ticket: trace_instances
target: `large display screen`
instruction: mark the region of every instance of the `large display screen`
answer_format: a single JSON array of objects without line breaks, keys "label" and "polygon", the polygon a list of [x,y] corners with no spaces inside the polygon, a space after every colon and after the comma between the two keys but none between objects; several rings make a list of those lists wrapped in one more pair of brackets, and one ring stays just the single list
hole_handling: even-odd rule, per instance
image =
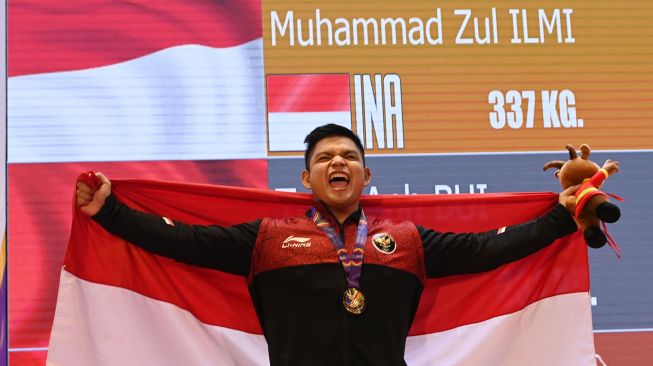
[{"label": "large display screen", "polygon": [[653,198],[646,187],[653,178],[653,50],[652,5],[647,2],[573,1],[402,1],[310,2],[241,0],[223,2],[192,0],[83,2],[8,0],[8,80],[7,84],[8,196],[8,297],[9,352],[12,365],[44,364],[56,300],[58,280],[70,228],[73,190],[77,173],[93,169],[114,178],[140,178],[302,191],[299,175],[303,167],[304,135],[317,126],[331,122],[350,127],[362,139],[374,177],[365,194],[476,194],[517,191],[560,191],[552,171],[541,171],[547,161],[568,159],[565,144],[590,144],[592,159],[601,165],[607,158],[621,162],[621,172],[607,181],[604,190],[621,196],[622,218],[608,229],[624,251],[619,261],[609,249],[590,250],[594,329],[598,332],[653,331],[652,247],[644,228],[653,226],[649,213]]}]

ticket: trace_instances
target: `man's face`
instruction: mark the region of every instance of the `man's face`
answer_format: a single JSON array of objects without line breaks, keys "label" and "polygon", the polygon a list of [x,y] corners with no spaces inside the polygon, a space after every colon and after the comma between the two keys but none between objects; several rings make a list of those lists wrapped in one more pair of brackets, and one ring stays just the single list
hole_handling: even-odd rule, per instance
[{"label": "man's face", "polygon": [[370,182],[371,172],[364,165],[361,153],[351,139],[344,137],[334,136],[323,139],[316,144],[309,161],[310,171],[302,171],[302,182],[305,187],[312,190],[315,198],[323,203],[334,212],[345,212],[350,213],[358,208],[358,202],[363,189]]}]

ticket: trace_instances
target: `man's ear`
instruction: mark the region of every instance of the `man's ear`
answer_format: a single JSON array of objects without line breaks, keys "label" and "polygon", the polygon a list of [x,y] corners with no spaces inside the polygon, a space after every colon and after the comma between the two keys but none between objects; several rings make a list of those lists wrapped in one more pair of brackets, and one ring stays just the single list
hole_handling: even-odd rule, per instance
[{"label": "man's ear", "polygon": [[371,181],[371,174],[372,176],[371,170],[367,167],[365,167],[364,170],[365,178],[364,182],[364,186],[368,186]]},{"label": "man's ear", "polygon": [[311,188],[310,179],[309,181],[310,175],[310,171],[306,170],[303,170],[301,174],[301,178],[302,184],[304,187],[310,190]]}]

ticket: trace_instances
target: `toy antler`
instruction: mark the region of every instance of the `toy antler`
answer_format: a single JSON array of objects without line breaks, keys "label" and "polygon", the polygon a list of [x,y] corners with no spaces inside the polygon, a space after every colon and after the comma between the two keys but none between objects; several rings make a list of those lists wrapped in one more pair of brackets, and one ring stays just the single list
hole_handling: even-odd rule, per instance
[{"label": "toy antler", "polygon": [[[569,152],[570,158],[570,160],[576,159],[578,157],[577,154],[576,150],[574,146],[570,144],[568,144],[567,143],[566,148]],[[588,148],[589,150],[589,147]]]},{"label": "toy antler", "polygon": [[564,164],[566,162],[560,161],[551,161],[547,163],[546,163],[543,168],[543,171],[546,171],[547,169],[554,168],[560,169]]},{"label": "toy antler", "polygon": [[557,168],[557,169],[554,174],[554,175],[557,179],[560,173],[560,170],[564,164],[566,162],[560,161],[551,161],[547,163],[546,163],[543,168],[544,171],[551,168]]}]

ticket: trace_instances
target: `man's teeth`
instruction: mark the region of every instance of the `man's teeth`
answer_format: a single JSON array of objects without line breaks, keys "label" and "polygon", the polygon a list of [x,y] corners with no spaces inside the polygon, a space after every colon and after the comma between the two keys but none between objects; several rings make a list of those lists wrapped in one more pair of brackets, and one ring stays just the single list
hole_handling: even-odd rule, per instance
[{"label": "man's teeth", "polygon": [[348,177],[344,174],[339,174],[338,173],[331,175],[331,176],[329,180],[331,182],[341,181],[348,182]]}]

